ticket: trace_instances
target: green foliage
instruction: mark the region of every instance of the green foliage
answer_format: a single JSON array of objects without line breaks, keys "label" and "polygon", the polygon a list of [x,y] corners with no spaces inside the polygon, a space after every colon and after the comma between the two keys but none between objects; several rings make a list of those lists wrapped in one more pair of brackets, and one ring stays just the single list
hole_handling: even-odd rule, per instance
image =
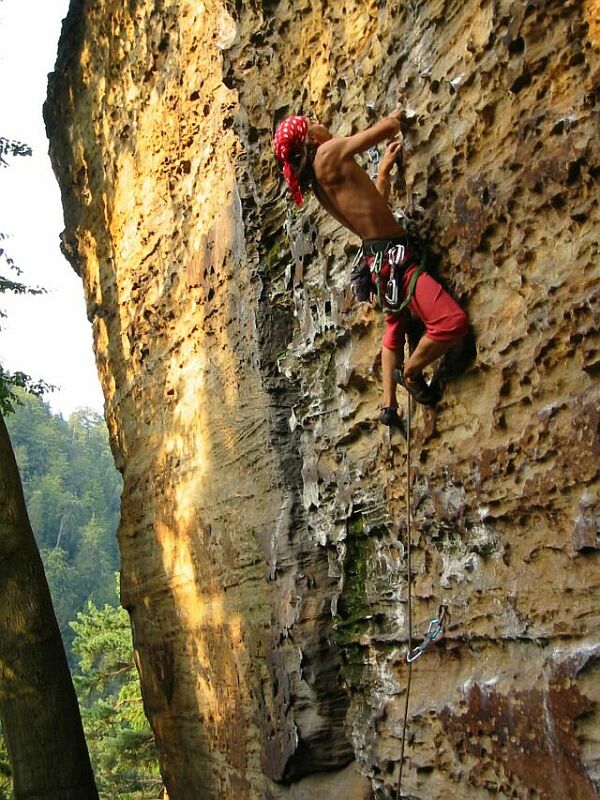
[{"label": "green foliage", "polygon": [[47,404],[37,397],[17,389],[14,413],[6,420],[20,471],[30,520],[43,560],[59,624],[71,663],[70,645],[73,638],[73,631],[69,624],[91,599],[98,604],[117,603],[113,577],[119,563],[115,533],[118,523],[121,479],[114,466],[108,442],[108,436],[103,417],[89,410],[78,410],[66,421],[59,415],[52,414]]},{"label": "green foliage", "polygon": [[13,800],[11,772],[6,745],[2,733],[2,728],[0,723],[0,800]]},{"label": "green foliage", "polygon": [[0,164],[2,167],[6,167],[10,164],[7,160],[7,156],[17,157],[18,156],[32,156],[32,150],[30,146],[20,141],[0,136]]},{"label": "green foliage", "polygon": [[[37,396],[42,396],[46,391],[50,391],[54,388],[44,381],[36,381],[26,374],[22,372],[8,373],[0,364],[0,412],[4,416],[14,412],[16,406],[19,402],[19,396],[15,389],[22,389],[27,392]],[[4,316],[1,310],[0,311],[0,317]]]},{"label": "green foliage", "polygon": [[[9,166],[8,157],[31,156],[33,151],[30,146],[20,141],[0,136],[0,168],[5,168]],[[10,291],[20,294],[29,292],[38,293],[44,290],[36,289],[32,290],[22,284],[0,276],[0,293]],[[0,245],[0,258],[3,258],[9,267],[19,274],[20,272],[12,258],[8,254],[3,246]],[[0,243],[8,238],[6,233],[0,231]],[[1,311],[0,316],[5,316]]]},{"label": "green foliage", "polygon": [[[14,411],[14,406],[17,401],[17,396],[14,390],[18,387],[40,396],[46,391],[50,391],[53,387],[43,381],[36,381],[23,372],[7,373],[0,364],[0,411],[4,416]],[[8,156],[32,156],[31,146],[19,141],[0,136],[0,168],[9,166]],[[38,287],[30,287],[4,275],[0,275],[0,294],[8,292],[15,294],[39,294],[44,293],[45,289]],[[22,273],[2,243],[8,238],[7,234],[0,230],[0,262],[4,261],[8,268],[18,275]],[[0,319],[6,317],[6,313],[0,308]]]},{"label": "green foliage", "polygon": [[138,675],[132,657],[131,633],[128,616],[123,609],[105,605],[101,609],[89,601],[84,612],[80,612],[72,626],[75,632],[73,650],[79,661],[79,674],[75,676],[75,683],[80,699],[83,721],[97,784],[102,800],[154,800],[160,796],[162,784],[158,769],[153,735],[144,714]]},{"label": "green foliage", "polygon": [[[46,290],[39,287],[34,288],[22,283],[0,275],[0,293],[11,292],[15,294],[43,294]],[[0,246],[0,256],[6,260],[8,264],[18,275],[22,273],[16,266],[13,261],[6,252],[3,246]],[[8,238],[6,234],[0,233],[0,242]],[[0,316],[5,316],[4,312],[0,311]]]}]

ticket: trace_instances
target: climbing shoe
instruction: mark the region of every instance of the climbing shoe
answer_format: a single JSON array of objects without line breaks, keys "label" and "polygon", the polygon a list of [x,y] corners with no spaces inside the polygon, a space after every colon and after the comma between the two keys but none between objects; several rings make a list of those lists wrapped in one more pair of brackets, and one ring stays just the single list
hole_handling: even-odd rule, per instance
[{"label": "climbing shoe", "polygon": [[435,406],[441,399],[441,393],[438,387],[428,385],[422,374],[415,378],[411,379],[411,386],[407,386],[402,370],[394,369],[394,377],[397,383],[405,388],[408,393],[419,403],[426,406],[431,407]]},{"label": "climbing shoe", "polygon": [[406,438],[406,429],[404,421],[401,417],[399,417],[396,408],[388,407],[384,407],[379,417],[379,422],[389,428],[399,430]]}]

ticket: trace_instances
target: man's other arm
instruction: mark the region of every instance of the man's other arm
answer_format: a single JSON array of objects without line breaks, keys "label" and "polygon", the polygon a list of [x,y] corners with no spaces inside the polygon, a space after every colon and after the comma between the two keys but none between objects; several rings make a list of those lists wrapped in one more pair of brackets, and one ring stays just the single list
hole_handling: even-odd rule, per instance
[{"label": "man's other arm", "polygon": [[399,169],[402,158],[402,138],[389,144],[384,153],[381,160],[375,184],[380,194],[388,201],[391,187],[391,183],[390,174],[395,164],[398,163]]}]

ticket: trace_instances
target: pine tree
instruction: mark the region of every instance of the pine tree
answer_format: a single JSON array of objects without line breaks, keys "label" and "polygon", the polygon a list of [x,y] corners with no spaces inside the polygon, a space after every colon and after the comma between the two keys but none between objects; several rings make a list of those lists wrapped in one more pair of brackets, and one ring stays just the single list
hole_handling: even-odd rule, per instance
[{"label": "pine tree", "polygon": [[102,800],[156,800],[162,792],[162,781],[159,774],[153,735],[144,713],[138,674],[134,663],[129,619],[125,610],[107,605],[99,608],[89,601],[84,612],[80,612],[72,626],[75,632],[73,650],[79,662],[79,675],[74,678],[82,706],[82,714],[98,787]]},{"label": "pine tree", "polygon": [[2,729],[0,724],[0,800],[13,800],[12,785],[12,775],[5,743],[2,734]]}]

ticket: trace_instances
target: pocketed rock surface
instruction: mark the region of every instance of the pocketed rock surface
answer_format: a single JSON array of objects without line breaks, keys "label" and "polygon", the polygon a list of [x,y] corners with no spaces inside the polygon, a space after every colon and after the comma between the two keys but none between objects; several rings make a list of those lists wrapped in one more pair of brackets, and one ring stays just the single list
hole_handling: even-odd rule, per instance
[{"label": "pocketed rock surface", "polygon": [[411,440],[413,627],[417,644],[441,605],[447,608],[446,632],[413,665],[402,796],[427,800],[510,798],[592,800],[600,791],[600,493],[598,293],[600,8],[598,0],[277,1],[72,0],[44,110],[65,212],[64,250],[83,282],[114,455],[124,481],[119,541],[122,555],[122,602],[130,613],[146,711],[154,730],[169,800],[395,798],[407,681],[407,446],[402,436],[379,426],[381,314],[353,301],[347,277],[358,242],[319,209],[313,197],[297,212],[286,198],[269,142],[275,123],[288,113],[310,113],[344,136],[405,102],[411,123],[405,137],[405,183],[396,178],[391,202],[430,250],[430,264],[469,313],[473,333],[439,371],[445,397],[436,410],[414,409]]}]

